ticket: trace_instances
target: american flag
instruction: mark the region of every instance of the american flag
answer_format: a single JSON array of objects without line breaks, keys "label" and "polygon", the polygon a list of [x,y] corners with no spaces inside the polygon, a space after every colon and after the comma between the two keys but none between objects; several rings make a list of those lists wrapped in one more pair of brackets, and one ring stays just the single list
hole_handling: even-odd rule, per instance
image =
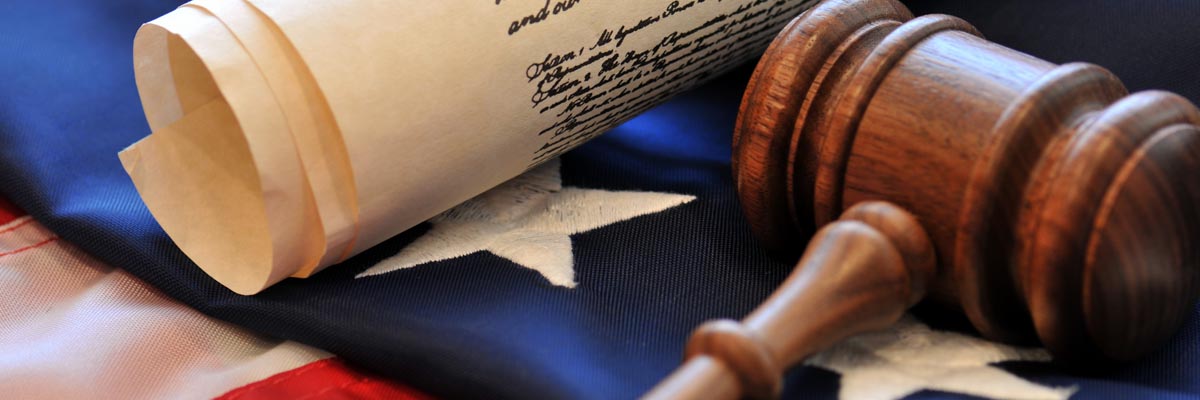
[{"label": "american flag", "polygon": [[[0,194],[9,200],[0,210],[0,386],[2,397],[41,398],[327,398],[469,397],[474,398],[630,398],[640,396],[679,364],[691,329],[711,318],[741,318],[763,300],[790,273],[791,264],[770,258],[751,235],[737,203],[729,172],[730,134],[749,69],[741,69],[648,112],[588,144],[312,278],[286,281],[255,296],[238,296],[208,278],[172,244],[143,205],[115,155],[120,149],[148,133],[133,79],[130,48],[136,27],[180,5],[176,0],[12,0],[0,5]],[[1200,395],[1200,315],[1193,316],[1166,348],[1140,361],[1091,375],[1080,375],[1053,364],[1042,349],[1013,347],[982,340],[956,318],[941,311],[920,309],[891,329],[850,339],[789,372],[785,396],[811,398],[935,398],[969,396],[1042,399],[1109,397],[1190,397]],[[1200,100],[1200,2],[1170,0],[1081,2],[1020,0],[998,3],[929,0],[909,2],[915,13],[946,12],[973,22],[992,40],[1056,62],[1088,61],[1112,68],[1133,90],[1163,88]]]}]

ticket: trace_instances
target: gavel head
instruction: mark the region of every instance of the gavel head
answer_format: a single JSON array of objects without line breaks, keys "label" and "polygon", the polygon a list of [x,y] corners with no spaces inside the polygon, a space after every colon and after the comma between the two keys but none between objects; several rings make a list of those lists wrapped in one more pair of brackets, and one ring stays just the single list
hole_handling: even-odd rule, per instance
[{"label": "gavel head", "polygon": [[984,336],[1011,343],[1039,340],[1059,358],[1067,361],[1130,360],[1153,350],[1172,336],[1194,307],[1200,276],[1200,177],[1200,110],[1182,97],[1163,92],[1129,93],[1108,71],[1088,64],[1055,65],[988,42],[966,22],[944,15],[915,18],[895,0],[829,0],[793,21],[764,54],[744,95],[734,140],[734,175],[742,206],[757,236],[776,254],[795,256],[814,227],[833,221],[846,207],[869,199],[890,201],[914,213],[933,239],[940,272],[931,294],[933,301],[961,309]]}]

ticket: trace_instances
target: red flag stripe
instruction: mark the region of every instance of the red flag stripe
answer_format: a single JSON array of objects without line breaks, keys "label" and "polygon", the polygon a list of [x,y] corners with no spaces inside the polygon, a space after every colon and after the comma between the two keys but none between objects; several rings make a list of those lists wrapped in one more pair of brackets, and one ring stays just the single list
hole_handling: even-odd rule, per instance
[{"label": "red flag stripe", "polygon": [[269,378],[233,390],[216,399],[225,400],[325,399],[378,399],[425,400],[433,398],[407,386],[372,376],[356,371],[337,358],[330,358],[317,361],[295,369],[277,374]]},{"label": "red flag stripe", "polygon": [[0,196],[0,225],[6,224],[26,214],[4,198]]}]

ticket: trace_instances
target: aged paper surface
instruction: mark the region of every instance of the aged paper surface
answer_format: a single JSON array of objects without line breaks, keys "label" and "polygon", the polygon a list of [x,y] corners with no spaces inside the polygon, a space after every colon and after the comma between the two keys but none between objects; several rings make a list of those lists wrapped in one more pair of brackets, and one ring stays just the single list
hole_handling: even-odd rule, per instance
[{"label": "aged paper surface", "polygon": [[[433,2],[404,2],[388,0],[196,0],[144,26],[135,40],[135,72],[146,115],[154,134],[122,152],[121,158],[146,203],[172,239],[211,276],[239,293],[253,294],[288,276],[303,277],[345,259],[558,155],[716,74],[758,55],[785,24],[816,1],[792,0],[452,0]],[[195,142],[208,140],[218,115],[233,137],[241,153]],[[175,158],[146,155],[189,148],[213,154]],[[235,170],[243,179],[237,183],[212,174],[212,170]],[[234,215],[259,217],[229,221]],[[237,184],[240,195],[226,194]],[[268,235],[248,241],[247,235]]]}]

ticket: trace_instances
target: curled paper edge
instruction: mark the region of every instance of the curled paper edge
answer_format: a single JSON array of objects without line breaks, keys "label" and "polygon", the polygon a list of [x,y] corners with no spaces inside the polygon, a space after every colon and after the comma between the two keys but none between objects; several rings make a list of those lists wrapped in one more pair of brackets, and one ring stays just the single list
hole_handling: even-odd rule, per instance
[{"label": "curled paper edge", "polygon": [[[222,284],[238,293],[256,293],[277,277],[271,276],[270,268],[245,268],[249,266],[271,266],[273,255],[266,213],[263,205],[261,185],[245,142],[237,129],[226,129],[236,125],[228,106],[223,100],[217,99],[195,110],[176,123],[159,130],[119,153],[120,160],[155,217],[186,255]],[[226,219],[237,222],[226,224],[213,224],[205,222],[213,219]],[[224,182],[220,191],[211,192],[211,182]],[[203,246],[189,245],[196,243],[207,243]],[[181,209],[188,212],[168,212]],[[205,134],[204,140],[196,139]]]},{"label": "curled paper edge", "polygon": [[299,270],[294,277],[307,277],[324,267],[341,261],[348,257],[354,245],[358,229],[357,193],[348,154],[331,111],[307,66],[276,25],[252,5],[243,1],[207,0],[195,0],[182,7],[195,7],[217,18],[240,42],[269,86],[286,119],[291,132],[314,198],[326,240],[325,252],[320,262]]},{"label": "curled paper edge", "polygon": [[[254,294],[292,275],[311,273],[321,267],[326,241],[311,190],[290,130],[271,89],[241,43],[216,17],[198,8],[183,7],[143,26],[135,38],[135,73],[147,118],[154,134],[120,153],[121,160],[153,215],[179,248],[214,279],[239,294]],[[257,181],[225,181],[216,177],[217,171],[241,168],[257,175]],[[211,146],[223,135],[239,135],[250,157],[242,160],[228,140],[219,151]],[[166,186],[189,192],[185,195],[167,192]],[[254,189],[257,196],[228,194]],[[252,187],[230,188],[230,182]],[[265,216],[265,222],[255,217],[260,210]],[[203,155],[189,154],[189,148]]]}]

